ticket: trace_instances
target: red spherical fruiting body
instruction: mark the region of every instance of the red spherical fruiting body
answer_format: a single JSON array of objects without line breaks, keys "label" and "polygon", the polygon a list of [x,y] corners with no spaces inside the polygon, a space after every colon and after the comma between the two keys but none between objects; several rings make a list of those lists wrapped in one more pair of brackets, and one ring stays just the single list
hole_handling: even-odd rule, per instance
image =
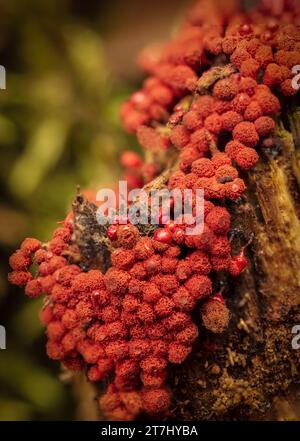
[{"label": "red spherical fruiting body", "polygon": [[191,351],[192,350],[191,346],[187,346],[182,344],[178,342],[173,342],[169,345],[168,358],[168,359],[171,363],[176,364],[181,364],[187,357]]},{"label": "red spherical fruiting body", "polygon": [[31,263],[31,259],[25,254],[20,250],[19,250],[10,256],[9,260],[9,264],[13,270],[18,271],[25,271],[30,267]]},{"label": "red spherical fruiting body", "polygon": [[157,414],[166,412],[168,410],[170,403],[170,394],[168,390],[164,388],[158,388],[160,389],[146,390],[142,393],[142,398],[143,406],[146,411],[151,414]]},{"label": "red spherical fruiting body", "polygon": [[109,225],[108,229],[107,227],[107,231],[106,233],[108,238],[112,241],[116,240],[117,238],[117,233],[118,227],[115,225]]},{"label": "red spherical fruiting body", "polygon": [[275,123],[274,120],[270,117],[266,116],[262,116],[257,119],[254,122],[256,130],[260,136],[264,137],[265,136],[270,135],[273,131],[275,127]]},{"label": "red spherical fruiting body", "polygon": [[31,279],[32,281],[32,276],[30,272],[24,271],[13,271],[8,274],[8,280],[10,283],[21,287],[22,286],[26,285]]},{"label": "red spherical fruiting body", "polygon": [[246,23],[242,25],[241,25],[238,30],[241,36],[242,35],[247,35],[252,33],[253,31],[252,26],[250,24]]},{"label": "red spherical fruiting body", "polygon": [[217,300],[216,298],[212,297],[205,302],[201,308],[201,318],[205,327],[210,331],[214,333],[222,333],[228,327],[230,314],[228,309],[224,301]]},{"label": "red spherical fruiting body", "polygon": [[139,230],[133,225],[129,224],[125,225],[122,225],[118,226],[117,231],[117,237],[118,245],[129,249],[133,248],[136,244],[140,236]]},{"label": "red spherical fruiting body", "polygon": [[128,168],[137,168],[141,167],[142,163],[142,159],[141,158],[138,154],[133,151],[126,151],[121,154],[120,162],[123,167]]},{"label": "red spherical fruiting body", "polygon": [[41,245],[41,242],[38,240],[34,238],[26,238],[22,243],[20,247],[20,248],[24,255],[29,255],[36,252],[36,251],[40,249]]},{"label": "red spherical fruiting body", "polygon": [[163,228],[156,230],[153,237],[156,241],[166,244],[168,244],[172,242],[172,235],[170,231],[166,228]]},{"label": "red spherical fruiting body", "polygon": [[243,250],[242,252],[233,258],[230,264],[229,269],[230,274],[235,277],[239,276],[245,269],[247,265],[248,262],[245,256],[244,255]]},{"label": "red spherical fruiting body", "polygon": [[219,234],[226,234],[230,226],[230,216],[227,210],[223,207],[218,207],[216,206],[210,211],[206,217],[206,220],[207,226],[211,228],[213,232]]},{"label": "red spherical fruiting body", "polygon": [[173,145],[179,149],[180,149],[187,145],[190,139],[190,133],[184,125],[178,125],[173,128],[171,132],[170,139]]},{"label": "red spherical fruiting body", "polygon": [[236,125],[233,131],[233,139],[247,146],[251,147],[255,147],[259,141],[259,137],[257,132],[253,123],[244,121]]},{"label": "red spherical fruiting body", "polygon": [[245,250],[249,245],[252,241],[252,236],[247,243],[241,250],[239,254],[234,257],[233,258],[230,263],[229,270],[230,274],[234,277],[236,277],[240,275],[245,269],[248,263],[248,261],[244,253]]},{"label": "red spherical fruiting body", "polygon": [[34,279],[27,282],[25,289],[25,294],[29,297],[37,297],[42,294],[43,290],[39,279]]},{"label": "red spherical fruiting body", "polygon": [[211,294],[212,290],[212,285],[211,281],[207,276],[203,275],[193,275],[185,284],[185,286],[195,299],[198,300],[208,297]]},{"label": "red spherical fruiting body", "polygon": [[241,149],[239,153],[237,154],[236,159],[236,163],[241,167],[247,170],[250,169],[255,166],[259,158],[258,154],[257,153],[255,149],[244,147],[246,148]]},{"label": "red spherical fruiting body", "polygon": [[227,111],[221,115],[222,129],[228,131],[232,131],[236,125],[242,121],[243,119],[242,115],[238,113],[235,111]]},{"label": "red spherical fruiting body", "polygon": [[228,79],[223,79],[218,81],[215,85],[213,89],[213,95],[217,98],[224,100],[231,100],[235,97],[238,92],[238,88],[236,82],[230,78]]},{"label": "red spherical fruiting body", "polygon": [[[153,241],[148,237],[143,237],[138,240],[138,241],[134,249],[135,257],[140,260],[144,260],[149,258],[154,254]],[[164,229],[160,229],[163,230],[164,232]]]}]

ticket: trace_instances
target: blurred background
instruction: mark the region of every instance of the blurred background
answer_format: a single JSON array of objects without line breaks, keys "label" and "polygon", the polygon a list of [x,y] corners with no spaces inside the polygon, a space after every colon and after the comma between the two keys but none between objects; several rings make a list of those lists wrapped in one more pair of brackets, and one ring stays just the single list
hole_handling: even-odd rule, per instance
[{"label": "blurred background", "polygon": [[140,85],[143,78],[135,63],[136,54],[145,45],[163,40],[175,29],[189,0],[130,0],[90,1],[74,0],[0,0],[0,64],[6,68],[6,90],[0,90],[0,178],[1,182],[0,211],[0,325],[5,326],[7,333],[7,350],[0,350],[0,420],[59,420],[80,418],[73,387],[60,381],[60,368],[58,363],[48,360],[45,353],[45,336],[38,319],[42,299],[32,300],[26,299],[21,290],[7,285],[8,257],[17,248],[24,237],[33,236],[45,241],[49,239],[57,221],[63,219],[72,202],[77,184],[84,188],[98,189],[112,184],[119,176],[118,155],[124,149],[138,149],[135,139],[123,132],[119,119],[119,105]]}]

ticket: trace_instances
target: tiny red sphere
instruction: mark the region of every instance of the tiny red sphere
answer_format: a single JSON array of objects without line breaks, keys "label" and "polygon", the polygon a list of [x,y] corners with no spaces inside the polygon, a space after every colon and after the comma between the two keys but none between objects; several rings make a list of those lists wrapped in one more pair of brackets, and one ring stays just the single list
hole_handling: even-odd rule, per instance
[{"label": "tiny red sphere", "polygon": [[240,26],[239,31],[240,35],[246,35],[252,33],[252,29],[251,25],[247,24],[244,24]]},{"label": "tiny red sphere", "polygon": [[107,237],[112,241],[116,240],[117,238],[117,226],[115,225],[110,225],[107,229]]},{"label": "tiny red sphere", "polygon": [[155,240],[159,242],[168,244],[171,243],[172,240],[172,236],[169,230],[165,228],[161,228],[161,229],[156,230],[153,237],[154,239]]}]

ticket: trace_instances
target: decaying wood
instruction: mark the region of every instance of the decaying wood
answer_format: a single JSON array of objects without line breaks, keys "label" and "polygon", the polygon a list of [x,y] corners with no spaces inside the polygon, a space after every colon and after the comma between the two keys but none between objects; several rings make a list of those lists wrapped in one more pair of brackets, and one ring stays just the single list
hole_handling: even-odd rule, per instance
[{"label": "decaying wood", "polygon": [[[198,318],[199,312],[195,311],[193,320],[199,324],[200,336],[193,352],[182,365],[171,369],[169,384],[174,396],[172,410],[174,418],[182,420],[300,419],[300,351],[292,350],[292,326],[300,322],[300,118],[300,108],[295,107],[279,121],[277,126],[275,148],[264,152],[254,171],[243,176],[247,184],[246,194],[240,200],[228,205],[232,218],[231,232],[233,249],[236,254],[254,232],[254,239],[247,252],[249,264],[245,272],[236,280],[220,275],[215,282],[217,287],[221,280],[225,287],[224,296],[231,311],[231,319],[229,329],[220,336],[212,335],[201,326]],[[94,208],[79,195],[74,205],[75,219],[75,241],[87,265],[109,265],[105,262],[109,253],[95,225]],[[166,171],[162,176],[168,176]]]},{"label": "decaying wood", "polygon": [[[300,169],[299,142],[300,126],[299,109],[295,109],[278,123],[276,134],[277,148],[263,155],[253,172],[244,177],[247,183],[247,191],[242,200],[229,206],[233,219],[232,232],[244,234],[236,234],[233,244],[236,251],[245,243],[250,232],[254,232],[254,241],[248,253],[249,267],[237,280],[227,280],[226,300],[232,312],[230,327],[223,335],[215,337],[210,335],[202,328],[202,337],[206,344],[199,343],[193,355],[174,371],[170,383],[175,395],[174,404],[174,416],[186,420],[219,419],[300,419],[300,398],[297,384],[300,380],[300,351],[292,349],[292,326],[300,322],[300,233],[299,210],[299,183]],[[285,126],[282,121],[287,121]]]},{"label": "decaying wood", "polygon": [[[106,237],[106,230],[104,226],[99,225],[96,218],[96,205],[90,202],[78,191],[78,193],[73,204],[74,228],[73,246],[78,249],[78,263],[84,271],[94,268],[98,268],[105,272],[110,265],[110,254],[108,244]],[[73,257],[76,256],[76,249],[73,255]]]}]

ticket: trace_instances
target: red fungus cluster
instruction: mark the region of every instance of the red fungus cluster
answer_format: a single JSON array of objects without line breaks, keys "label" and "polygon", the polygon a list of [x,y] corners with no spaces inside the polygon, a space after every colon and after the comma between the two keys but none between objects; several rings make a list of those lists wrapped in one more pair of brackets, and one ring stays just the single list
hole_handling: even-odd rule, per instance
[{"label": "red fungus cluster", "polygon": [[[167,372],[171,364],[183,362],[191,351],[199,329],[191,319],[191,313],[198,303],[202,323],[209,332],[220,333],[227,329],[230,314],[221,293],[213,294],[213,277],[216,272],[227,271],[234,277],[238,276],[248,264],[243,249],[237,256],[231,257],[231,246],[227,236],[230,228],[230,217],[225,200],[236,201],[245,192],[245,182],[239,177],[238,168],[249,170],[257,163],[261,146],[267,147],[275,125],[274,117],[280,112],[281,102],[298,92],[292,86],[292,67],[300,63],[300,11],[295,2],[285,1],[283,15],[279,17],[262,8],[245,14],[224,5],[220,11],[212,1],[200,1],[189,14],[177,37],[165,46],[147,50],[140,57],[140,65],[149,75],[140,91],[136,92],[122,108],[121,116],[126,129],[137,134],[140,144],[155,157],[175,147],[179,152],[179,169],[170,176],[167,184],[169,189],[204,190],[204,229],[199,235],[188,235],[186,218],[179,224],[172,219],[149,235],[142,235],[134,225],[110,225],[105,232],[112,248],[111,266],[104,275],[95,269],[85,272],[68,260],[68,252],[73,226],[69,216],[63,226],[57,229],[51,241],[43,245],[35,239],[26,239],[9,260],[13,271],[8,277],[11,282],[20,286],[25,285],[25,293],[31,297],[46,293],[46,301],[40,317],[47,330],[47,352],[50,358],[61,360],[68,369],[86,369],[89,380],[97,382],[109,375],[112,381],[99,401],[102,410],[108,419],[133,419],[144,412],[156,418],[165,416],[170,404],[170,393],[166,385]],[[143,164],[141,158],[133,152],[125,152],[120,159],[130,188],[138,187],[154,178],[158,172],[155,162]],[[33,263],[37,268],[29,272]]]}]

